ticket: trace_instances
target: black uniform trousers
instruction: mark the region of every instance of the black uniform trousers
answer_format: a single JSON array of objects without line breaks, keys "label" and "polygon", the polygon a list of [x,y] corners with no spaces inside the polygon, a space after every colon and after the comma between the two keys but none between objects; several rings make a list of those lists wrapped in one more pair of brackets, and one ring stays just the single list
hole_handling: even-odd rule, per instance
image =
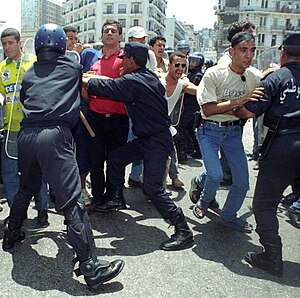
[{"label": "black uniform trousers", "polygon": [[284,134],[279,132],[274,141],[269,152],[264,158],[260,165],[253,202],[253,209],[257,225],[256,230],[260,237],[260,241],[263,246],[267,243],[279,247],[282,245],[280,236],[278,234],[278,229],[279,227],[276,212],[284,191],[296,178],[300,176],[300,132]]},{"label": "black uniform trousers", "polygon": [[[89,111],[87,116],[89,123],[93,130],[96,136],[90,139],[89,147],[90,167],[91,190],[93,198],[93,203],[99,204],[103,203],[104,197],[103,197],[105,189],[109,183],[105,177],[104,167],[106,162],[108,161],[108,155],[114,150],[127,142],[129,126],[129,119],[127,115],[117,114],[99,114],[92,111]],[[123,179],[125,175],[125,169],[123,173],[119,173]]]},{"label": "black uniform trousers", "polygon": [[[67,220],[72,220],[80,217],[81,210],[79,210],[77,201],[80,197],[81,191],[80,177],[73,147],[73,138],[69,128],[61,126],[45,127],[26,127],[21,129],[18,138],[18,163],[20,174],[20,187],[14,199],[10,212],[10,218],[20,221],[24,220],[27,216],[27,211],[31,198],[39,194],[43,176],[49,184],[56,198],[55,207],[57,211],[63,211]],[[73,247],[77,255],[86,254],[90,249],[84,224],[80,223],[67,228],[69,242]]]},{"label": "black uniform trousers", "polygon": [[173,149],[173,140],[170,131],[166,129],[166,131],[147,137],[139,137],[125,144],[111,153],[109,156],[108,171],[109,180],[112,185],[115,186],[124,184],[124,176],[122,175],[125,170],[126,165],[139,160],[144,160],[144,169],[143,173],[144,188],[144,192],[149,198],[164,219],[171,219],[176,218],[178,212],[177,207],[168,195],[162,185],[168,157]]}]

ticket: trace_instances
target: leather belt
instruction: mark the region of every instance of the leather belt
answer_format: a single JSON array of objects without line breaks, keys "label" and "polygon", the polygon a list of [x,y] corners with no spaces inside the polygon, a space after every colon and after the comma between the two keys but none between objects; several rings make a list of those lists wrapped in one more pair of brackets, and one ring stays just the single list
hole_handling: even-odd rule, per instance
[{"label": "leather belt", "polygon": [[225,121],[221,122],[205,119],[203,119],[203,123],[207,123],[205,122],[211,123],[220,127],[234,126],[238,125],[242,125],[242,121],[241,120],[229,121]]}]

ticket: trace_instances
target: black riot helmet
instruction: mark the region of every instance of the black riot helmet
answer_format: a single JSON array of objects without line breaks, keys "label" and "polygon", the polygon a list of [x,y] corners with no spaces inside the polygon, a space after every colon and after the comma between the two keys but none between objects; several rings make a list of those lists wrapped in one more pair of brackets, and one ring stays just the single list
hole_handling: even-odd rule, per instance
[{"label": "black riot helmet", "polygon": [[35,51],[37,56],[40,52],[46,51],[49,52],[58,52],[61,54],[65,54],[66,48],[66,36],[64,31],[63,28],[58,25],[54,24],[45,24],[41,26],[40,26],[37,31],[35,37]]},{"label": "black riot helmet", "polygon": [[190,69],[201,69],[203,67],[204,61],[204,55],[200,52],[194,52],[194,53],[188,56],[189,66]]},{"label": "black riot helmet", "polygon": [[178,51],[182,52],[186,55],[188,55],[190,51],[190,47],[189,43],[185,40],[181,40],[177,43],[176,47],[176,51]]}]

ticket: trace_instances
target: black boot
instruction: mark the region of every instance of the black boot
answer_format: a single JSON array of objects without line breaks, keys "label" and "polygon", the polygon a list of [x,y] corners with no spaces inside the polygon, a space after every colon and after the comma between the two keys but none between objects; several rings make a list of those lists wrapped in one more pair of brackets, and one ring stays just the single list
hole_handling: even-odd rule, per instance
[{"label": "black boot", "polygon": [[22,222],[21,220],[16,220],[9,218],[7,219],[9,220],[5,220],[4,234],[3,238],[2,247],[4,251],[11,249],[14,245],[15,243],[23,241],[25,239],[25,235],[24,231],[21,230]]},{"label": "black boot", "polygon": [[126,205],[125,199],[123,195],[123,185],[119,185],[117,186],[111,187],[111,193],[107,200],[104,204],[98,205],[95,207],[95,211],[103,212],[108,211],[114,210],[125,209],[127,208]]},{"label": "black boot", "polygon": [[96,261],[95,263],[91,257],[87,260],[79,263],[79,269],[80,273],[77,272],[76,274],[79,275],[83,274],[86,283],[90,291],[94,292],[100,289],[103,283],[107,282],[117,276],[122,270],[124,266],[125,262],[122,260],[116,260],[110,263],[105,261]]},{"label": "black boot", "polygon": [[246,255],[245,259],[248,263],[254,267],[260,268],[261,269],[273,275],[278,276],[282,276],[283,272],[282,252],[282,248],[271,244],[265,244],[264,246],[264,250],[262,253],[258,253],[250,252]]},{"label": "black boot", "polygon": [[177,208],[179,209],[179,214],[175,219],[171,219],[171,223],[175,226],[175,234],[172,235],[171,238],[161,244],[160,248],[163,250],[170,251],[180,250],[188,248],[193,246],[194,242],[192,231],[190,229],[187,223],[184,215],[181,208]]}]

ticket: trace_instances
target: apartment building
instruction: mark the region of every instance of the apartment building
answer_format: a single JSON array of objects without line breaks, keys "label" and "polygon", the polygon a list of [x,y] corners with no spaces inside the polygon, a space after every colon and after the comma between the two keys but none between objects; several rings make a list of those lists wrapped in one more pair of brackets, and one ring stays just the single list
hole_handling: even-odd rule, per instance
[{"label": "apartment building", "polygon": [[283,36],[286,32],[296,31],[300,31],[300,1],[256,0],[219,0],[219,4],[217,9],[218,23],[218,29],[216,45],[218,56],[221,56],[222,52],[229,46],[226,36],[229,26],[236,21],[249,20],[255,25],[257,37],[256,40],[257,49],[256,58],[263,57],[268,51],[271,55],[267,55],[272,61],[278,59],[278,52],[275,50],[277,46],[281,44]]},{"label": "apartment building", "polygon": [[123,30],[123,37],[122,44],[128,40],[127,33],[130,27],[135,26],[143,26],[150,37],[159,34],[164,35],[166,26],[165,25],[165,21],[166,17],[165,12],[167,4],[167,0],[67,0],[63,4],[64,9],[65,23],[76,27],[79,33],[78,36],[82,43],[91,43],[100,41],[101,35],[101,28],[106,19],[116,19],[122,24]]},{"label": "apartment building", "polygon": [[64,24],[63,8],[60,2],[55,0],[21,0],[21,36],[24,41],[28,38],[34,38],[36,32],[39,27],[40,26],[47,23],[54,23],[63,26]]}]

